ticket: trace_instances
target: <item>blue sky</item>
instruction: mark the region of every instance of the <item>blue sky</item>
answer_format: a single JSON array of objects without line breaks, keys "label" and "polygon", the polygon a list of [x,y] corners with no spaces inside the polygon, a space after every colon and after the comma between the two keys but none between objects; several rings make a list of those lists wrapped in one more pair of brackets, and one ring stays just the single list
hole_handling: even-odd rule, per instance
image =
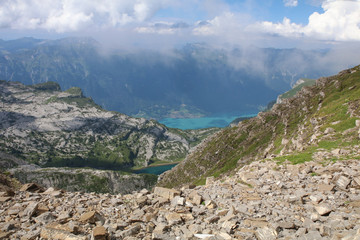
[{"label": "blue sky", "polygon": [[214,44],[225,44],[229,45],[253,44],[261,46],[292,45],[296,47],[302,45],[311,44],[330,45],[336,43],[360,43],[360,0],[183,0],[179,1],[171,0],[104,0],[100,2],[95,0],[0,0],[0,38],[8,39],[28,36],[42,38],[58,38],[66,36],[91,36],[103,42],[110,44],[141,46],[153,46],[157,45],[169,47],[188,42],[208,42]]},{"label": "blue sky", "polygon": [[[232,0],[223,1],[224,5],[223,9],[227,6],[229,11],[249,14],[259,21],[264,21],[281,22],[285,16],[300,24],[306,24],[308,21],[308,17],[314,12],[323,12],[320,4],[311,3],[310,1],[301,1],[296,4],[296,6],[286,6],[284,1],[278,0],[259,1]],[[202,6],[204,5],[200,2],[193,1],[192,9],[189,9],[170,7],[161,9],[153,16],[158,19],[181,19],[190,22],[203,20],[212,15]]]},{"label": "blue sky", "polygon": [[267,1],[267,7],[261,12],[263,13],[256,14],[256,8],[253,13],[258,15],[256,16],[258,20],[276,22],[281,22],[285,16],[290,19],[294,22],[300,24],[308,24],[308,18],[312,13],[317,12],[323,12],[321,6],[310,5],[305,3],[305,1],[301,1],[295,6],[285,6],[284,2],[278,0],[276,1]]}]

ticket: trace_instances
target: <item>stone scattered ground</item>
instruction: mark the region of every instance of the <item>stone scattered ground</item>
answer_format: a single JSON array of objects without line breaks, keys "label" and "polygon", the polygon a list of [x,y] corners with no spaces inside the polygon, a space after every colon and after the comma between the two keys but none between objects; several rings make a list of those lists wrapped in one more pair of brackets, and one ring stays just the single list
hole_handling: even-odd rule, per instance
[{"label": "stone scattered ground", "polygon": [[268,240],[275,239],[321,239],[360,239],[360,160],[345,160],[323,166],[319,163],[311,162],[295,165],[285,163],[278,165],[273,161],[254,162],[240,169],[235,175],[219,180],[208,178],[206,185],[194,187],[188,186],[179,190],[156,187],[152,193],[146,190],[125,195],[118,195],[72,192],[66,192],[50,188],[44,191],[37,184],[26,184],[18,191],[3,191],[0,197],[0,239],[62,239],[66,240],[105,239],[250,239]]}]

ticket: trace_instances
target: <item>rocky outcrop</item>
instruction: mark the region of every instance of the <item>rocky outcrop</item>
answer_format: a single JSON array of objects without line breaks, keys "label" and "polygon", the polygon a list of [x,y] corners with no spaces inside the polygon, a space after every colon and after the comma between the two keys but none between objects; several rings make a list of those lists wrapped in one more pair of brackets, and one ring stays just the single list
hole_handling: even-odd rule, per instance
[{"label": "rocky outcrop", "polygon": [[277,97],[276,104],[281,104],[285,98],[286,99],[287,99],[292,97],[304,87],[307,86],[312,86],[316,84],[316,82],[314,79],[310,79],[302,78],[298,80],[297,80],[293,86],[292,84],[292,89],[282,94]]},{"label": "rocky outcrop", "polygon": [[360,239],[360,160],[349,160],[333,163],[325,166],[321,163],[313,162],[295,165],[288,162],[279,165],[272,161],[254,162],[242,168],[233,175],[220,180],[208,179],[207,185],[195,187],[188,186],[178,190],[157,187],[151,192],[144,190],[125,195],[121,194],[114,195],[106,194],[63,192],[50,187],[44,192],[36,192],[28,185],[11,197],[1,192],[0,203],[0,233],[3,238],[14,239],[73,239],[227,239],[324,239]]}]

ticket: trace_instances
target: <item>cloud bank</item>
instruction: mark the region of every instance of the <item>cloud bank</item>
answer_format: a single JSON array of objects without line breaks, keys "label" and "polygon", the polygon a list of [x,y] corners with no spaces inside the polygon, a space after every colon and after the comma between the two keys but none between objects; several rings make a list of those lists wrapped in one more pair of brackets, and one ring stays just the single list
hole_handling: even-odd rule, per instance
[{"label": "cloud bank", "polygon": [[[350,1],[343,1],[326,1],[322,3],[322,6],[324,13],[315,12],[309,16],[308,24],[304,26],[294,23],[292,23],[290,19],[285,17],[281,23],[275,23],[266,21],[264,22],[258,23],[253,26],[253,30],[271,34],[276,34],[287,37],[306,37],[320,40],[335,41],[360,41],[360,0]],[[290,1],[285,1],[289,3]]]},{"label": "cloud bank", "polygon": [[42,29],[59,32],[75,31],[94,26],[101,27],[116,27],[138,22],[142,22],[151,17],[158,10],[164,6],[168,5],[168,0],[104,0],[100,1],[94,0],[29,0],[25,1],[21,0],[0,0],[0,28],[27,29]]},{"label": "cloud bank", "polygon": [[[273,38],[287,39],[294,42],[308,40],[323,42],[332,41],[346,42],[351,41],[360,42],[360,0],[307,0],[308,5],[317,6],[321,5],[322,11],[311,13],[308,17],[308,23],[304,25],[292,21],[291,16],[284,16],[282,22],[258,20],[254,13],[266,9],[265,5],[254,0],[250,1],[244,1],[240,0],[236,2],[227,0],[184,0],[180,1],[166,0],[105,0],[101,1],[91,0],[0,0],[0,30],[34,31],[39,30],[48,31],[52,33],[86,33],[95,36],[113,31],[110,35],[117,39],[124,38],[124,32],[129,39],[149,41],[153,38],[157,41],[162,38],[167,41],[171,37],[174,45],[178,44],[177,40],[193,42],[200,41],[214,41],[219,43],[240,44],[252,43],[263,47],[265,42],[277,42]],[[303,7],[305,3],[301,3],[297,0],[283,0],[279,6],[293,10]],[[251,2],[254,6],[251,12],[247,10]]]}]

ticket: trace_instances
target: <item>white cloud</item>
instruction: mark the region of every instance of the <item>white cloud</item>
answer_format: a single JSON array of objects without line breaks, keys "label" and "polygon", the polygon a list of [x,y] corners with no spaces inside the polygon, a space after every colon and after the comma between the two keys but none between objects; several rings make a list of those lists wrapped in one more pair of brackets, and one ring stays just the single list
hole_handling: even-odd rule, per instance
[{"label": "white cloud", "polygon": [[283,0],[284,3],[286,7],[296,7],[298,4],[298,0]]},{"label": "white cloud", "polygon": [[163,35],[164,34],[173,34],[178,33],[181,31],[190,27],[187,23],[183,22],[178,22],[174,23],[170,22],[158,22],[153,24],[149,24],[146,26],[142,26],[135,28],[135,31],[139,33],[144,33],[159,34]]},{"label": "white cloud", "polygon": [[250,20],[250,16],[238,13],[237,14],[230,12],[225,12],[221,15],[217,16],[210,20],[197,22],[193,30],[194,35],[204,36],[208,36],[215,35],[224,37],[229,36],[233,36],[241,34],[248,23],[249,24]]},{"label": "white cloud", "polygon": [[275,24],[271,22],[262,22],[260,26],[259,27],[261,30],[266,32],[278,34],[286,37],[297,36],[297,37],[302,35],[302,31],[303,27],[300,25],[293,23],[291,23],[290,19],[289,19],[285,17],[282,23],[275,23]]},{"label": "white cloud", "polygon": [[0,28],[25,29],[43,29],[60,32],[81,30],[81,29],[92,26],[109,27],[115,27],[130,23],[142,22],[151,17],[160,8],[167,5],[169,0],[104,0],[100,1],[94,0],[25,0],[0,0]]},{"label": "white cloud", "polygon": [[[0,31],[13,30],[22,31],[41,30],[62,33],[81,31],[80,34],[88,33],[97,38],[101,30],[109,32],[113,30],[117,33],[123,31],[133,34],[134,39],[144,39],[152,35],[174,40],[185,39],[191,42],[196,41],[229,43],[238,44],[258,44],[267,46],[279,42],[278,36],[282,37],[281,42],[287,41],[293,43],[295,38],[300,41],[314,40],[337,41],[360,41],[360,0],[306,0],[307,2],[317,6],[321,4],[324,12],[310,14],[308,25],[303,25],[292,22],[290,18],[284,18],[282,22],[277,23],[268,21],[255,23],[254,18],[245,12],[246,7],[234,9],[223,0],[185,0],[179,1],[161,0],[53,0],[0,0]],[[285,6],[294,7],[298,5],[299,0],[282,0]],[[164,9],[166,18],[157,13],[160,9]],[[122,33],[116,39],[125,38]],[[168,15],[174,12],[174,17]],[[189,13],[183,16],[183,12]],[[255,3],[251,0],[246,2]]]},{"label": "white cloud", "polygon": [[293,23],[288,18],[284,18],[283,23],[263,22],[259,23],[252,26],[252,30],[266,32],[266,33],[275,34],[287,37],[298,37],[303,36],[320,40],[335,41],[360,41],[360,0],[356,0],[352,1],[327,1],[322,3],[322,6],[324,13],[315,12],[310,15],[308,24],[304,26],[299,24]]}]

